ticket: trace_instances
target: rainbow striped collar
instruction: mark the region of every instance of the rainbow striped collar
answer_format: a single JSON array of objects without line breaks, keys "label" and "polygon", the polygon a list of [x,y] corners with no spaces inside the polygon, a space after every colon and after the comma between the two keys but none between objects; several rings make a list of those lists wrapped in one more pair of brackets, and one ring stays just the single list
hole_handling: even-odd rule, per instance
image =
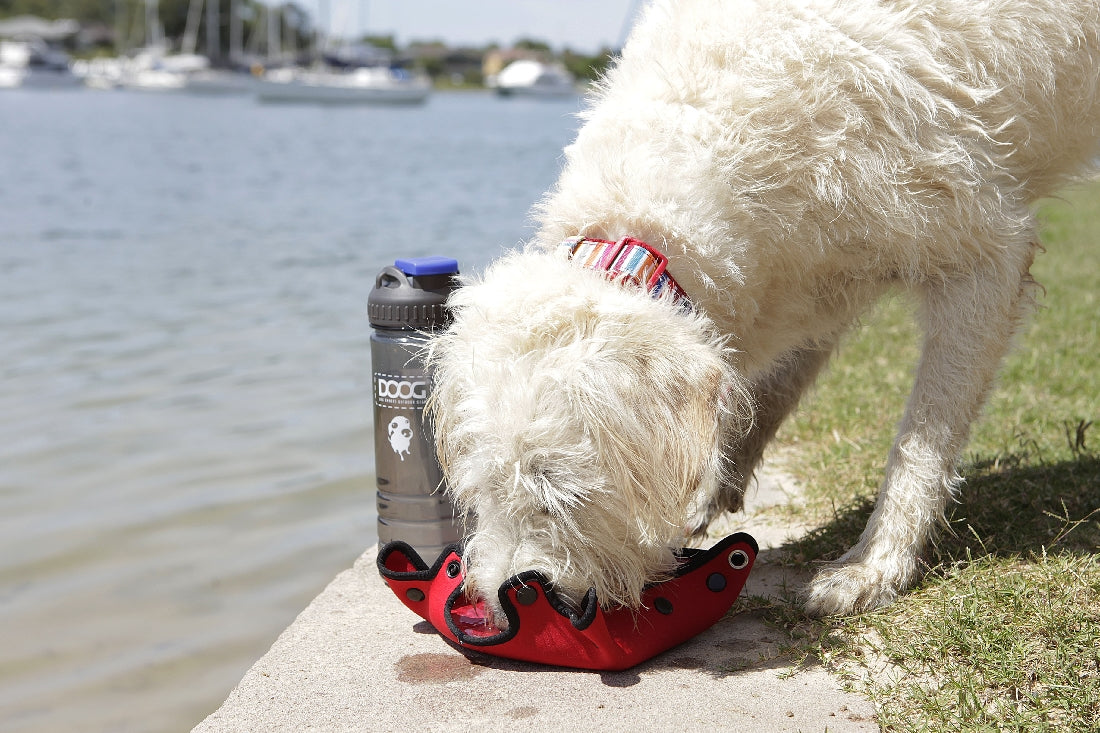
[{"label": "rainbow striped collar", "polygon": [[642,241],[629,237],[614,241],[577,236],[566,239],[561,245],[567,249],[569,258],[575,260],[583,267],[607,273],[611,279],[622,282],[631,281],[655,298],[659,298],[667,294],[676,303],[690,309],[692,304],[685,292],[666,269],[668,260],[666,256]]}]

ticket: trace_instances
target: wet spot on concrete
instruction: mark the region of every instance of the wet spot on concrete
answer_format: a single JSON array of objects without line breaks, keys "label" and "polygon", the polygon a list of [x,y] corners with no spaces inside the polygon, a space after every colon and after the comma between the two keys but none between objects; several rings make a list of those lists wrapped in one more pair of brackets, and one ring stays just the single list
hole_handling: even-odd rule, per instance
[{"label": "wet spot on concrete", "polygon": [[402,657],[396,664],[397,681],[413,684],[438,684],[456,681],[464,681],[472,679],[482,673],[483,669],[474,665],[464,656],[457,654],[421,653]]},{"label": "wet spot on concrete", "polygon": [[522,706],[509,710],[507,714],[514,720],[520,720],[532,717],[538,714],[539,710],[538,708],[531,706]]},{"label": "wet spot on concrete", "polygon": [[640,674],[634,669],[618,672],[604,672],[600,673],[601,680],[605,686],[619,688],[626,688],[638,684],[641,680]]},{"label": "wet spot on concrete", "polygon": [[676,657],[670,661],[668,666],[675,669],[700,669],[706,667],[706,662],[702,659],[690,656]]}]

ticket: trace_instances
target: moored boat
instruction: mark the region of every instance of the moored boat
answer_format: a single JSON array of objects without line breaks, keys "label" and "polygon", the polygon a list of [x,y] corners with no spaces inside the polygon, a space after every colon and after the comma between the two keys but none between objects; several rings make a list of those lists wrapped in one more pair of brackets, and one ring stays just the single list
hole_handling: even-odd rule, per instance
[{"label": "moored boat", "polygon": [[577,94],[574,78],[560,65],[548,64],[530,59],[522,59],[513,62],[504,68],[489,81],[489,86],[502,96],[559,97],[573,96]]},{"label": "moored boat", "polygon": [[258,101],[280,103],[353,104],[418,104],[426,101],[431,91],[430,83],[426,78],[409,72],[404,69],[378,66],[357,68],[349,71],[280,69],[268,72],[254,83]]},{"label": "moored boat", "polygon": [[0,88],[79,88],[83,82],[71,69],[69,56],[64,52],[38,39],[24,41],[10,40],[0,41]]}]

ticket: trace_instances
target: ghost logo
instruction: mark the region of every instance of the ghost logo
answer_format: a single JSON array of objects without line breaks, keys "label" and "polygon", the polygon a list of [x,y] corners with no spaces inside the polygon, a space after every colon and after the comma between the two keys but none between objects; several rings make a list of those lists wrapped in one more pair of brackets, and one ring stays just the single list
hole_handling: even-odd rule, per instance
[{"label": "ghost logo", "polygon": [[388,426],[388,431],[389,441],[395,453],[404,461],[405,456],[409,454],[413,432],[410,420],[407,417],[399,416],[392,419]]}]

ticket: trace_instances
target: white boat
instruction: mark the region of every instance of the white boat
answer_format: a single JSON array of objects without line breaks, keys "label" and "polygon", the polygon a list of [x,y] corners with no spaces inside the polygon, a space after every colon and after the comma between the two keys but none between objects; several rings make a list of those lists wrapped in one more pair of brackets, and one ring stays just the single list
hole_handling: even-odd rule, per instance
[{"label": "white boat", "polygon": [[67,54],[50,46],[40,39],[31,41],[0,41],[0,88],[41,88],[46,89],[69,88],[79,88],[83,81],[73,73]]},{"label": "white boat", "polygon": [[107,90],[119,87],[129,59],[114,57],[99,57],[88,60],[78,60],[73,63],[74,73],[83,80],[84,84],[89,88]]},{"label": "white boat", "polygon": [[74,64],[76,72],[90,88],[107,90],[118,88],[143,91],[182,91],[186,86],[190,75],[206,69],[209,63],[204,57],[192,55],[167,55],[162,47],[148,47],[140,50],[130,57],[98,58]]},{"label": "white boat", "polygon": [[21,87],[24,74],[22,70],[2,65],[0,65],[0,89]]},{"label": "white boat", "polygon": [[489,86],[495,89],[501,96],[524,96],[549,98],[575,96],[577,91],[573,77],[561,65],[547,64],[528,59],[521,59],[511,63],[489,80]]},{"label": "white boat", "polygon": [[353,104],[417,104],[425,102],[430,94],[431,86],[428,79],[399,68],[381,67],[365,67],[347,71],[279,69],[268,72],[254,83],[258,101],[276,103]]},{"label": "white boat", "polygon": [[209,69],[209,60],[204,56],[192,53],[167,54],[163,47],[149,47],[141,51],[132,58],[126,67],[120,83],[122,87],[134,90],[159,92],[168,91],[183,91],[187,86],[190,75]]}]

